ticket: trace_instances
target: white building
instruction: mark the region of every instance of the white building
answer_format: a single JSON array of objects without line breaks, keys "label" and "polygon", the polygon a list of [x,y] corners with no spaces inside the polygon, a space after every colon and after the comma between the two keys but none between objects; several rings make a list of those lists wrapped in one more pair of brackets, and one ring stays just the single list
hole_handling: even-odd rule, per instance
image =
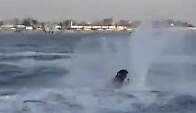
[{"label": "white building", "polygon": [[127,27],[125,26],[117,26],[117,30],[127,30]]},{"label": "white building", "polygon": [[101,29],[103,27],[101,26],[92,26],[92,29]]},{"label": "white building", "polygon": [[83,26],[79,25],[74,25],[69,27],[72,29],[83,29]]},{"label": "white building", "polygon": [[31,26],[26,26],[26,30],[33,30],[33,27]]},{"label": "white building", "polygon": [[25,25],[16,25],[16,28],[18,28],[22,29],[26,27]]},{"label": "white building", "polygon": [[13,28],[14,26],[15,25],[7,24],[6,25],[2,25],[1,28]]},{"label": "white building", "polygon": [[108,29],[116,29],[116,26],[108,26]]},{"label": "white building", "polygon": [[59,25],[56,25],[55,24],[54,29],[60,29],[63,28]]}]

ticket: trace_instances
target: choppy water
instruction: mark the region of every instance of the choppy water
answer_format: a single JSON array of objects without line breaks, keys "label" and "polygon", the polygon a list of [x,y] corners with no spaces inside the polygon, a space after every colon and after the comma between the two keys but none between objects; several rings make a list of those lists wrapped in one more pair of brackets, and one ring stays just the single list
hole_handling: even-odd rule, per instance
[{"label": "choppy water", "polygon": [[111,89],[107,87],[112,78],[116,73],[120,69],[129,67],[129,46],[130,34],[81,34],[53,35],[40,35],[9,34],[5,35],[0,35],[0,109],[0,113],[186,113],[196,113],[196,98],[194,94],[182,93],[170,91],[137,91],[129,90],[129,88],[117,89]]}]

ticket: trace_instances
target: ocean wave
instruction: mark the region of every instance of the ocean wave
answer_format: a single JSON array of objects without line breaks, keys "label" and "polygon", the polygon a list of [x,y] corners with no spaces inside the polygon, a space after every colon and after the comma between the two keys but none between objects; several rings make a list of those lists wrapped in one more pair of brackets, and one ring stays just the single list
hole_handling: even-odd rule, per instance
[{"label": "ocean wave", "polygon": [[[29,68],[21,67],[16,65],[8,64],[0,64],[0,83],[1,87],[5,86],[18,87],[16,86],[25,87],[35,87],[33,86],[41,87],[49,85],[55,84],[55,80],[59,78],[59,77],[63,77],[65,75],[69,73],[69,71],[64,68],[57,67],[53,66],[37,66],[33,68]],[[50,83],[50,82],[52,79],[54,83]]]},{"label": "ocean wave", "polygon": [[[1,106],[4,102],[4,107],[1,107],[1,111],[7,112],[14,111],[29,113],[37,113],[35,112],[44,113],[52,112],[65,113],[91,113],[89,112],[98,113],[129,113],[127,112],[134,113],[184,113],[184,112],[188,113],[192,113],[196,110],[195,105],[196,107],[196,97],[192,95],[186,94],[178,94],[161,92],[161,94],[156,92],[156,93],[149,91],[137,91],[137,93],[133,92],[128,93],[122,92],[120,93],[113,90],[109,90],[105,89],[103,90],[95,89],[91,89],[87,90],[82,88],[76,89],[78,88],[71,89],[67,88],[65,89],[53,89],[29,90],[24,94],[11,95],[8,97],[10,98],[6,97],[0,101]],[[141,96],[153,100],[153,102],[146,104],[146,100],[141,98]],[[132,97],[128,97],[125,95],[133,95]],[[94,96],[95,93],[100,96]],[[110,93],[112,95],[106,95]],[[14,105],[16,107],[10,107]],[[160,95],[163,94],[165,95]]]},{"label": "ocean wave", "polygon": [[17,53],[13,53],[5,54],[0,54],[0,61],[15,61],[27,59],[41,60],[45,61],[43,60],[49,60],[49,61],[53,60],[64,59],[71,58],[71,55],[70,54],[60,53],[51,53],[35,52],[21,52]]}]

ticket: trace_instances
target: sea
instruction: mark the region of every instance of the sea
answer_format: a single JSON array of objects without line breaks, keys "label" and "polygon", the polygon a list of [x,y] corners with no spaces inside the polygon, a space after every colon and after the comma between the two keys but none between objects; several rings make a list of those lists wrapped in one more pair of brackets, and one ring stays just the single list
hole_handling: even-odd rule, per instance
[{"label": "sea", "polygon": [[[174,53],[179,56],[190,55],[186,57],[188,64],[192,64],[191,70],[178,62],[179,69],[173,63],[170,65],[164,63],[156,62],[150,65],[149,71],[145,84],[149,86],[148,88],[131,88],[135,85],[131,84],[120,89],[111,88],[109,84],[118,71],[122,69],[127,69],[129,72],[130,83],[135,80],[132,74],[132,61],[132,45],[130,46],[131,38],[138,38],[137,33],[90,33],[46,34],[0,34],[0,113],[196,113],[196,94],[194,91],[194,83],[196,79],[195,70],[194,59],[196,44],[196,35],[186,35],[188,42],[184,40],[186,38],[180,38],[181,41],[169,41],[170,43],[167,47],[173,45],[178,49],[164,49],[164,53]],[[133,42],[138,45],[143,44],[144,48],[140,50],[145,51],[145,54],[137,54],[144,56],[136,58],[141,58],[140,61],[144,58],[149,56],[147,53],[150,48],[145,49],[145,45],[144,42],[140,43],[137,40]],[[184,75],[187,70],[194,72],[187,79]],[[173,90],[183,86],[184,83],[191,83],[188,86],[178,90]],[[141,66],[142,69],[148,66],[139,61],[138,63],[146,66]],[[154,34],[155,35],[164,36],[159,31]],[[179,70],[183,70],[180,74],[181,80],[175,73],[179,74]],[[190,52],[181,54],[183,51],[187,51],[192,48]],[[184,41],[187,42],[183,48],[179,48],[177,47],[182,47]],[[137,82],[143,84],[143,82],[138,80]],[[159,56],[160,60],[165,58]],[[179,36],[174,35],[176,32],[170,36]],[[153,56],[152,52],[149,53]],[[152,50],[155,52],[158,50]]]}]

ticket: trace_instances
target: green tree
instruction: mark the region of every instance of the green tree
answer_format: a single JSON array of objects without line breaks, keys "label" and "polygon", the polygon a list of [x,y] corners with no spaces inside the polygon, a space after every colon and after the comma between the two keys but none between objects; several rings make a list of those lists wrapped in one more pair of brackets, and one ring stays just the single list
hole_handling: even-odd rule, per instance
[{"label": "green tree", "polygon": [[58,24],[61,26],[61,30],[63,27],[63,23]]},{"label": "green tree", "polygon": [[44,32],[46,32],[45,27],[45,23],[43,22],[41,22],[41,25]]},{"label": "green tree", "polygon": [[24,19],[22,23],[23,25],[27,26],[31,26],[31,20],[29,19]]},{"label": "green tree", "polygon": [[3,25],[3,21],[0,21],[0,26]]},{"label": "green tree", "polygon": [[37,25],[38,23],[38,21],[34,19],[33,18],[32,23],[33,25]]}]

